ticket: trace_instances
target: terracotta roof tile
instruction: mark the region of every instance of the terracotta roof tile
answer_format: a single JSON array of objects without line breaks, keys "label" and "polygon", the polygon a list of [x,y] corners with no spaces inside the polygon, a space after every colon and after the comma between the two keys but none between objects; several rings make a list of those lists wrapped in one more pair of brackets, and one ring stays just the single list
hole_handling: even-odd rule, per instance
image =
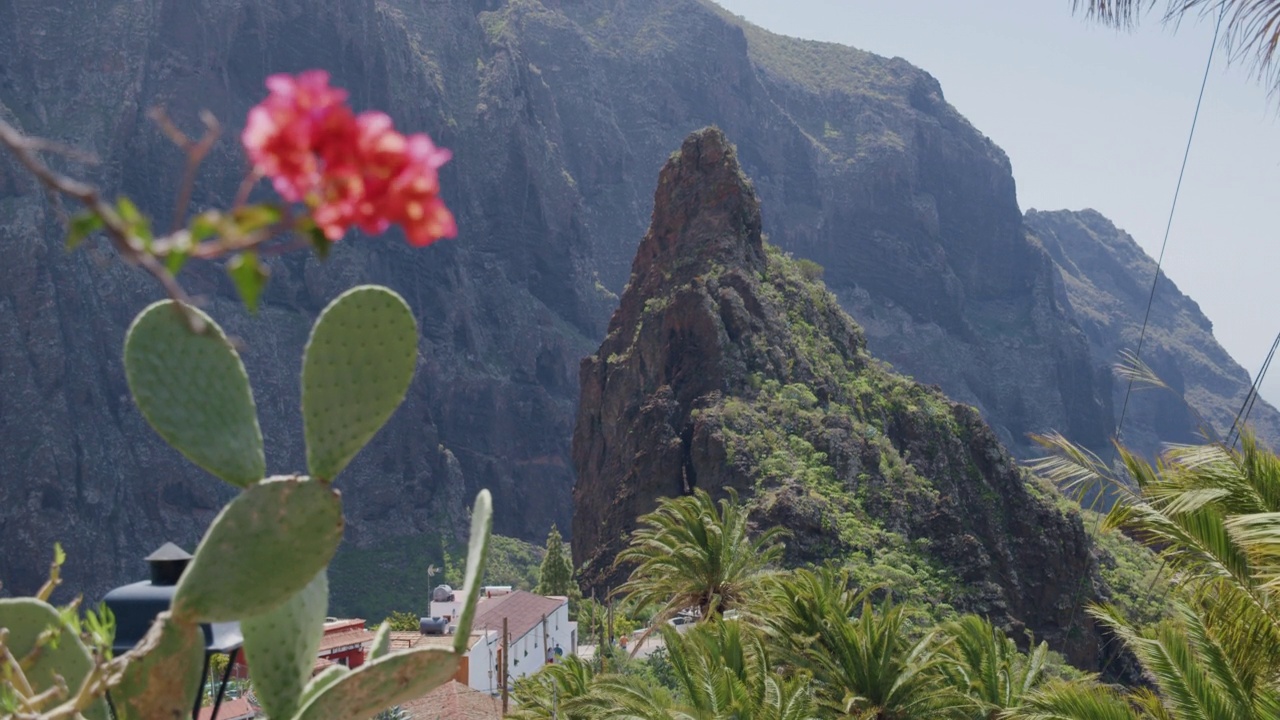
[{"label": "terracotta roof tile", "polygon": [[366,629],[358,629],[324,635],[321,639],[318,652],[323,653],[336,648],[353,645],[369,645],[374,638],[374,633]]},{"label": "terracotta roof tile", "polygon": [[473,689],[455,680],[451,680],[421,698],[401,704],[401,708],[408,717],[414,720],[495,720],[501,717],[501,701],[497,698]]}]

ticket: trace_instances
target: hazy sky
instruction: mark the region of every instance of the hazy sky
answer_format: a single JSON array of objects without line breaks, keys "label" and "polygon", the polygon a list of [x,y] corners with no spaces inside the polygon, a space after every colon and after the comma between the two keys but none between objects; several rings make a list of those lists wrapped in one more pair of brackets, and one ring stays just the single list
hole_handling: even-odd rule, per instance
[{"label": "hazy sky", "polygon": [[[948,101],[1007,152],[1012,162],[1021,207],[1045,210],[1095,208],[1128,232],[1155,258],[1160,246],[1213,30],[1211,19],[1189,18],[1176,28],[1163,26],[1154,15],[1130,34],[1094,25],[1071,13],[1071,0],[721,0],[722,5],[753,22],[778,33],[846,44],[887,56],[901,56],[938,78]],[[1216,337],[1253,376],[1280,328],[1280,265],[1280,130],[1275,103],[1254,79],[1247,64],[1232,63],[1219,48],[1211,72],[1165,258],[1164,270],[1213,320]],[[1264,386],[1264,397],[1280,401],[1280,367],[1274,368]]]}]

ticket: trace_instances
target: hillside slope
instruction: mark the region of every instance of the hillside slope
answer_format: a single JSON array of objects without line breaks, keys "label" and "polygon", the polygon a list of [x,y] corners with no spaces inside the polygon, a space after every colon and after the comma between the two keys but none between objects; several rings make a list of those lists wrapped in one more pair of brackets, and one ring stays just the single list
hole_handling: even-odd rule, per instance
[{"label": "hillside slope", "polygon": [[[577,362],[600,342],[652,212],[652,175],[689,132],[712,123],[728,129],[769,213],[763,220],[776,245],[825,265],[828,286],[864,328],[871,352],[979,410],[1015,454],[1027,454],[1026,432],[1058,429],[1090,447],[1103,448],[1114,424],[1113,386],[1075,322],[1046,253],[1026,236],[1007,157],[945,102],[936,80],[909,64],[838,46],[787,39],[750,27],[705,0],[439,0],[205,0],[0,0],[0,114],[23,130],[74,146],[102,160],[81,170],[111,194],[125,191],[164,223],[182,170],[179,154],[145,117],[149,108],[163,104],[182,127],[195,132],[199,109],[209,108],[226,127],[195,192],[197,207],[228,204],[245,168],[235,138],[268,73],[326,67],[359,109],[383,108],[405,129],[426,131],[455,154],[442,173],[443,194],[459,218],[460,238],[422,250],[406,249],[397,237],[344,239],[327,263],[295,257],[271,260],[272,282],[258,317],[244,314],[219,268],[190,265],[183,280],[241,342],[256,390],[273,473],[303,467],[296,366],[311,318],[335,295],[357,282],[385,283],[405,296],[422,325],[421,364],[406,404],[343,477],[349,538],[332,575],[337,600],[363,594],[367,567],[404,570],[440,562],[469,500],[481,486],[494,490],[497,532],[539,542],[552,522],[568,527],[573,479],[570,446],[578,391]],[[125,327],[159,293],[147,277],[118,263],[104,243],[68,255],[54,208],[6,155],[0,158],[0,508],[0,575],[7,593],[38,588],[55,539],[69,550],[66,588],[90,595],[146,573],[141,557],[170,539],[190,548],[227,495],[151,433],[128,399],[119,358]],[[404,594],[428,590],[426,575],[405,570]]]},{"label": "hillside slope", "polygon": [[761,206],[723,133],[709,128],[691,135],[660,173],[651,227],[639,246],[629,282],[600,350],[583,361],[574,457],[577,474],[573,542],[575,564],[586,564],[585,585],[602,592],[616,585],[627,570],[612,563],[639,515],[654,509],[659,498],[702,488],[717,494],[730,487],[751,500],[757,524],[786,528],[788,563],[847,562],[863,584],[885,583],[899,595],[985,614],[1016,631],[1024,627],[1063,651],[1080,667],[1096,667],[1101,645],[1077,602],[1101,592],[1090,543],[1077,513],[1063,513],[1049,491],[1023,473],[974,409],[886,369],[869,354],[862,331],[813,275],[814,265],[793,261],[762,240]]}]

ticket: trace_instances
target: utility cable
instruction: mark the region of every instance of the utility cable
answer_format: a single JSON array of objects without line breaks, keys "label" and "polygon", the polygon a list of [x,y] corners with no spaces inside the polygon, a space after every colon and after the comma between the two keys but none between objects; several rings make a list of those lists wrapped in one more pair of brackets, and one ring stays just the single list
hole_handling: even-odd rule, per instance
[{"label": "utility cable", "polygon": [[[1206,63],[1180,170],[1171,205],[1153,280],[1139,337],[1135,358],[1140,359],[1158,282],[1174,216],[1195,132],[1207,82],[1217,44],[1220,29],[1227,6],[1225,2],[1215,24],[1212,42]],[[1117,438],[1121,437],[1134,380],[1131,376],[1129,380],[1117,428]]]},{"label": "utility cable", "polygon": [[[1141,354],[1168,241],[1175,212],[1197,124],[1222,22],[1228,6],[1224,3],[1215,23],[1212,41],[1206,62],[1189,132],[1171,205],[1141,328],[1139,340],[1135,354],[1135,360],[1140,361]],[[1130,377],[1117,427],[1117,440],[1121,437],[1135,378]],[[1078,587],[1067,626],[1068,630],[1073,627],[1083,596],[1087,574]],[[1094,530],[1094,536],[1099,532],[1102,517],[1099,513]],[[1094,500],[1095,503],[1104,496],[1102,490]]]},{"label": "utility cable", "polygon": [[1237,443],[1260,393],[1260,389],[1272,361],[1280,345],[1280,333],[1278,333],[1263,364],[1255,378],[1235,419],[1228,437],[1228,447],[1234,448]]}]

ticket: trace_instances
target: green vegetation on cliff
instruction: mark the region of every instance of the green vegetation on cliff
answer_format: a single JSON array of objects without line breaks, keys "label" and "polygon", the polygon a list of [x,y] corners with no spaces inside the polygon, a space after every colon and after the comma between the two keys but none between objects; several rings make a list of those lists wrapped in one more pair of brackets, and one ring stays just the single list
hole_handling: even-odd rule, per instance
[{"label": "green vegetation on cliff", "polygon": [[651,228],[637,251],[630,279],[600,350],[584,362],[574,458],[576,468],[574,550],[586,586],[599,591],[619,586],[624,569],[614,562],[639,518],[664,498],[704,489],[717,498],[734,490],[746,501],[759,528],[786,527],[785,562],[788,566],[834,563],[847,569],[857,583],[927,607],[937,619],[975,611],[1005,627],[1029,630],[1082,668],[1102,667],[1109,651],[1081,606],[1109,592],[1078,511],[1060,507],[1056,492],[1025,474],[975,410],[895,372],[871,356],[862,331],[821,282],[822,268],[793,259],[763,240],[759,203],[726,138],[716,129],[694,132],[660,174]]}]

